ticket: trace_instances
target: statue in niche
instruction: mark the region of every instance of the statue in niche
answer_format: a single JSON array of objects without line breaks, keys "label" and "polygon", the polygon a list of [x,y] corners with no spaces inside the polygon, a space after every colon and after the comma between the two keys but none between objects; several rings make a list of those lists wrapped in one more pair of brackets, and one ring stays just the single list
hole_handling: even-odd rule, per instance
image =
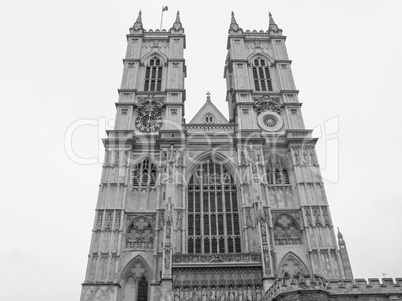
[{"label": "statue in niche", "polygon": [[234,291],[233,293],[233,288],[231,288],[229,294],[229,299],[228,297],[229,301],[234,301],[235,300]]},{"label": "statue in niche", "polygon": [[165,255],[165,268],[168,269],[170,268],[170,254],[169,250],[166,250]]},{"label": "statue in niche", "polygon": [[300,164],[300,150],[301,149],[297,148],[295,150],[294,156],[295,160],[295,164],[298,165]]},{"label": "statue in niche", "polygon": [[166,223],[170,222],[168,223],[172,224],[173,222],[173,218],[172,209],[173,205],[171,201],[171,197],[168,197],[168,201],[166,205],[165,224]]},{"label": "statue in niche", "polygon": [[214,286],[211,291],[210,301],[211,300],[212,301],[216,301],[216,289]]},{"label": "statue in niche", "polygon": [[241,154],[241,165],[246,165],[246,160],[244,151],[242,149]]},{"label": "statue in niche", "polygon": [[194,287],[193,289],[192,300],[194,301],[198,301],[198,296],[199,298],[198,292],[199,294],[197,287]]},{"label": "statue in niche", "polygon": [[252,287],[248,286],[247,291],[247,298],[246,296],[247,300],[246,298],[247,301],[252,301],[252,293],[251,288]]},{"label": "statue in niche", "polygon": [[225,301],[226,297],[225,299],[225,290],[224,292],[223,287],[220,292],[220,299],[218,300],[222,301]]},{"label": "statue in niche", "polygon": [[202,292],[202,294],[201,301],[207,301],[207,294],[206,287],[203,287]]},{"label": "statue in niche", "polygon": [[243,291],[241,287],[238,293],[238,301],[243,301]]},{"label": "statue in niche", "polygon": [[256,175],[257,173],[257,169],[254,163],[252,163],[252,171],[253,175]]},{"label": "statue in niche", "polygon": [[255,162],[256,160],[256,152],[254,147],[252,147],[251,143],[249,146],[249,152],[248,150],[249,155],[249,159],[250,161]]},{"label": "statue in niche", "polygon": [[178,211],[177,216],[178,214],[177,219],[177,221],[176,228],[181,230],[183,226],[183,219],[182,212],[180,211]]},{"label": "statue in niche", "polygon": [[176,155],[177,159],[178,165],[181,166],[184,164],[184,160],[185,148],[182,148],[177,150],[177,157]]},{"label": "statue in niche", "polygon": [[189,301],[190,300],[189,297],[189,293],[187,289],[184,293],[184,299],[185,301]]}]

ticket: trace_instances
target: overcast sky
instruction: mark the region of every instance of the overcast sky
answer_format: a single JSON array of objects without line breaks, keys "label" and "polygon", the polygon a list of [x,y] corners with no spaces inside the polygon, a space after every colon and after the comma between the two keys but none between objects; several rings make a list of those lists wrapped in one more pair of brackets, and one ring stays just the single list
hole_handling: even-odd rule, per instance
[{"label": "overcast sky", "polygon": [[[233,9],[239,26],[245,29],[267,30],[269,9],[287,37],[287,46],[297,87],[307,128],[315,129],[315,135],[322,137],[317,147],[334,225],[340,228],[347,243],[354,276],[359,278],[402,277],[402,243],[401,140],[401,93],[402,47],[401,36],[402,22],[400,1],[233,1],[137,1],[16,0],[0,2],[0,84],[2,143],[1,151],[2,167],[1,179],[2,187],[0,230],[0,300],[15,301],[78,300],[85,273],[101,169],[97,156],[103,152],[100,140],[104,136],[105,124],[113,120],[126,47],[126,34],[142,8],[144,29],[159,29],[162,4],[170,8],[164,15],[163,28],[171,28],[178,8],[187,37],[186,121],[190,120],[205,101],[205,92],[210,91],[215,105],[227,116],[226,89],[223,74],[230,14]],[[100,126],[83,126],[75,131],[70,145],[80,157],[94,158],[95,163],[87,165],[77,163],[65,151],[65,132],[78,120]]]}]

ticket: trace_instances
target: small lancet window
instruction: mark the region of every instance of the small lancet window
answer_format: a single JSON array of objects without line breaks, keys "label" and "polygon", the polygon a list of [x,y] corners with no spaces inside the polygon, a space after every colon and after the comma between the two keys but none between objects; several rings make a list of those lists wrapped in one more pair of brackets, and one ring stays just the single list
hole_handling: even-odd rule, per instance
[{"label": "small lancet window", "polygon": [[133,188],[137,188],[140,186],[143,188],[152,188],[156,186],[157,178],[157,169],[155,165],[148,159],[146,159],[136,165],[132,173],[133,176],[132,181]]},{"label": "small lancet window", "polygon": [[266,61],[263,58],[259,57],[254,60],[253,66],[252,68],[254,81],[255,91],[273,91],[272,82],[268,65]]},{"label": "small lancet window", "polygon": [[267,171],[267,183],[271,185],[289,185],[290,183],[289,176],[288,172],[286,168],[280,169],[277,168],[273,171],[268,168]]},{"label": "small lancet window", "polygon": [[161,61],[158,57],[153,57],[149,62],[146,68],[145,78],[144,91],[161,91],[162,83],[162,77],[163,65]]},{"label": "small lancet window", "polygon": [[142,277],[140,281],[139,280],[138,288],[138,292],[137,301],[148,301],[148,282],[145,277]]}]

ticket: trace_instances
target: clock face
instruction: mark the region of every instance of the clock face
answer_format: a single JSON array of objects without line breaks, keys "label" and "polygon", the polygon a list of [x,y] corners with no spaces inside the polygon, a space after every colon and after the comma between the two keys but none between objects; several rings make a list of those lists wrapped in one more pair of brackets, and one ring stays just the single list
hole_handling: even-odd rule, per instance
[{"label": "clock face", "polygon": [[136,119],[136,126],[140,131],[145,132],[153,132],[157,131],[161,128],[162,124],[163,123],[161,114],[158,112],[139,112],[139,114],[137,118]]}]

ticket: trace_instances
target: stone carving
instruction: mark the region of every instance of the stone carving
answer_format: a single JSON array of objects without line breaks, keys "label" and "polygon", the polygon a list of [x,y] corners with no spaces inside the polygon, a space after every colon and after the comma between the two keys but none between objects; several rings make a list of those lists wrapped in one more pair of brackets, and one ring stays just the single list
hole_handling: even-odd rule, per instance
[{"label": "stone carving", "polygon": [[146,97],[139,97],[138,99],[138,103],[137,105],[141,110],[149,112],[150,111],[152,112],[157,110],[161,110],[163,106],[164,102],[164,98],[162,97],[157,97],[154,95],[149,95]]},{"label": "stone carving", "polygon": [[276,113],[280,115],[283,106],[280,102],[279,98],[277,97],[272,97],[267,95],[263,95],[265,96],[253,97],[254,101],[254,107],[258,114],[259,114],[266,111],[271,111]]},{"label": "stone carving", "polygon": [[[181,301],[185,300],[208,301],[230,301],[261,300],[261,284],[262,273],[261,268],[228,268],[218,270],[214,268],[204,269],[189,269],[173,269],[174,278],[174,284],[175,300]],[[200,277],[206,281],[202,280],[200,284],[198,280]]]}]

